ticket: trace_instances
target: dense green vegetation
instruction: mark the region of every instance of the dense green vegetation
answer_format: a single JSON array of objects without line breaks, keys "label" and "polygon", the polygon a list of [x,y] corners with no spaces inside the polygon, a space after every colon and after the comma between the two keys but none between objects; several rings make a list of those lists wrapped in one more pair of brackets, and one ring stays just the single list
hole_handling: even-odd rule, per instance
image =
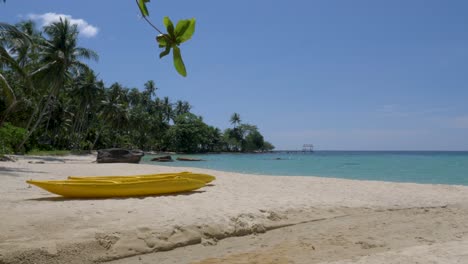
[{"label": "dense green vegetation", "polygon": [[0,127],[0,154],[5,153],[10,153],[14,151],[15,147],[16,146],[21,143],[21,139],[26,135],[26,130],[22,128],[16,127],[8,123],[5,123],[4,125]]},{"label": "dense green vegetation", "polygon": [[0,141],[2,153],[52,150],[89,150],[112,147],[137,148],[145,150],[189,152],[249,151],[267,151],[273,149],[272,145],[265,141],[256,126],[242,123],[239,114],[233,114],[231,121],[233,127],[223,131],[205,123],[201,117],[191,113],[191,105],[184,101],[173,102],[167,97],[161,98],[157,96],[157,87],[153,81],[147,81],[141,89],[125,87],[117,82],[108,87],[85,62],[92,60],[98,60],[98,55],[94,51],[77,46],[78,28],[65,19],[44,27],[42,31],[37,30],[33,22],[26,21],[14,26],[0,23]]}]

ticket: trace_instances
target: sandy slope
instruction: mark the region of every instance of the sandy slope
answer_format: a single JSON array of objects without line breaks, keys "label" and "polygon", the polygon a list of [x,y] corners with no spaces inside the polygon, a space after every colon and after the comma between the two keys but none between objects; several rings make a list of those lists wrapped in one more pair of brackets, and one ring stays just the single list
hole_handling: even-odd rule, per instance
[{"label": "sandy slope", "polygon": [[[428,263],[437,258],[456,263],[457,258],[463,258],[468,238],[468,187],[456,186],[407,184],[304,177],[268,177],[206,170],[130,164],[92,164],[93,156],[78,157],[71,156],[64,158],[23,158],[16,162],[0,163],[0,263],[92,263],[98,261],[111,261],[133,256],[118,263],[172,263],[215,263],[222,261],[228,263],[252,263],[241,259],[258,259],[257,263],[314,263],[308,260],[316,255],[315,263],[327,262],[346,263],[350,262],[369,263],[396,261],[399,257],[402,261],[393,263],[415,263],[420,257]],[[205,172],[218,176],[213,185],[191,193],[180,195],[122,199],[76,200],[62,199],[25,183],[25,179],[62,179],[69,175],[128,175],[183,170]],[[236,238],[231,237],[263,232],[273,230],[254,237],[260,241],[245,246],[252,236]],[[163,253],[152,253],[176,248],[188,245],[196,245]],[[199,246],[199,254],[183,253]],[[221,246],[238,238],[242,242],[234,242],[226,249]],[[170,255],[162,262],[163,256],[180,250],[180,254]],[[315,250],[302,248],[312,246]],[[45,164],[36,163],[43,160]]]},{"label": "sandy slope", "polygon": [[468,263],[468,219],[467,208],[453,207],[446,207],[379,210],[349,208],[345,216],[300,224],[278,229],[262,234],[225,239],[220,241],[179,248],[168,252],[161,252],[127,258],[110,262],[109,264],[157,263],[161,264],[178,263],[212,264],[217,263],[318,263],[388,263]]}]

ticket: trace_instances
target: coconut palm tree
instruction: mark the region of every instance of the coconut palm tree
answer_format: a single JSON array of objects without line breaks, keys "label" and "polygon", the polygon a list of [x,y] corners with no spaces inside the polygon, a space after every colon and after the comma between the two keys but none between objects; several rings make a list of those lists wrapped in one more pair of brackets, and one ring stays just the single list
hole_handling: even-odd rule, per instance
[{"label": "coconut palm tree", "polygon": [[184,101],[178,100],[175,105],[174,113],[176,117],[177,116],[184,114],[189,113],[192,107],[187,101]]},{"label": "coconut palm tree", "polygon": [[167,123],[169,123],[170,120],[174,118],[174,113],[172,108],[172,104],[169,99],[169,97],[165,96],[161,102],[160,100],[160,108],[162,112],[163,121]]},{"label": "coconut palm tree", "polygon": [[131,101],[129,97],[129,90],[121,85],[120,83],[116,82],[111,85],[108,89],[107,96],[109,100],[119,102],[117,103],[128,105],[132,102]]},{"label": "coconut palm tree", "polygon": [[[0,23],[0,69],[10,69],[24,78],[26,85],[32,87],[33,85],[29,76],[15,57],[15,49],[22,47],[26,47],[31,44],[31,40],[28,35],[18,30],[15,26],[4,23]],[[3,74],[0,71],[0,92],[4,94],[5,102],[7,103],[7,107],[0,117],[0,125],[1,127],[8,115],[13,109],[17,102],[17,99],[14,91]]]},{"label": "coconut palm tree", "polygon": [[71,24],[67,19],[64,20],[60,17],[60,21],[44,27],[44,31],[48,38],[43,44],[41,54],[41,59],[40,61],[43,66],[36,72],[37,78],[39,81],[46,82],[52,93],[55,94],[61,90],[70,78],[84,72],[89,67],[80,60],[85,59],[98,60],[98,55],[92,50],[76,46],[79,32],[76,25]]},{"label": "coconut palm tree", "polygon": [[133,107],[138,106],[143,100],[142,95],[138,89],[137,88],[133,88],[129,90],[128,96],[129,104]]},{"label": "coconut palm tree", "polygon": [[[106,124],[110,127],[112,135],[114,139],[113,147],[117,146],[115,140],[119,134],[123,129],[127,127],[130,118],[129,115],[129,110],[126,104],[119,103],[119,97],[116,98],[108,97],[103,101],[101,103],[101,110],[99,114],[99,118],[106,123],[101,125],[100,126],[102,131]],[[100,133],[100,131],[98,131],[95,141],[96,143]]]},{"label": "coconut palm tree", "polygon": [[78,107],[74,117],[73,130],[74,134],[76,135],[75,140],[76,140],[75,145],[76,147],[82,139],[84,135],[86,135],[89,128],[88,124],[90,120],[90,116],[93,116],[96,111],[97,106],[100,102],[104,92],[104,86],[102,82],[97,79],[97,77],[93,71],[89,69],[79,76],[75,81],[70,92],[71,97],[76,101]]},{"label": "coconut palm tree", "polygon": [[27,131],[40,110],[41,102],[45,102],[42,95],[46,93],[40,91],[37,86],[33,85],[31,73],[39,67],[39,62],[38,64],[41,43],[45,41],[41,32],[36,29],[35,23],[29,20],[21,22],[15,25],[15,28],[21,32],[18,34],[7,34],[4,39],[8,46],[8,53],[16,62],[16,66],[10,68],[19,78],[15,77],[16,83],[11,85],[13,85],[17,94],[18,103],[15,107],[15,111],[21,111],[28,118],[25,127]]},{"label": "coconut palm tree", "polygon": [[152,80],[148,80],[144,85],[145,89],[145,94],[146,92],[151,100],[152,97],[157,93],[155,93],[158,88],[156,86],[154,81]]},{"label": "coconut palm tree", "polygon": [[35,130],[49,111],[52,104],[52,100],[62,91],[66,84],[73,76],[77,76],[84,72],[89,67],[80,59],[87,59],[98,60],[98,54],[91,50],[77,46],[78,31],[77,26],[72,24],[66,19],[59,18],[60,20],[44,27],[44,32],[48,38],[40,44],[40,59],[39,57],[40,68],[32,73],[34,81],[49,95],[32,128],[30,128],[27,134],[18,147],[20,149]]},{"label": "coconut palm tree", "polygon": [[233,113],[231,116],[230,120],[231,124],[235,127],[241,123],[240,115],[237,113]]},{"label": "coconut palm tree", "polygon": [[29,20],[27,21],[23,21],[17,24],[16,23],[16,28],[28,36],[30,40],[29,43],[19,43],[10,49],[10,52],[15,54],[18,62],[21,67],[26,68],[26,67],[31,68],[36,67],[38,63],[41,42],[43,44],[44,38],[41,31],[37,30],[36,25],[33,21]]}]

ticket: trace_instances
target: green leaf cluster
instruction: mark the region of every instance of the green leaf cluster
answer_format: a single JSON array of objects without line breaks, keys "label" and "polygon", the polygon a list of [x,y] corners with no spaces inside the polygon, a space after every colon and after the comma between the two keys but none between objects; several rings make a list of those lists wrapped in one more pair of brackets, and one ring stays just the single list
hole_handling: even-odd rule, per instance
[{"label": "green leaf cluster", "polygon": [[181,43],[183,43],[191,39],[195,31],[195,25],[196,23],[195,18],[190,19],[186,19],[178,21],[176,27],[168,16],[164,17],[163,22],[166,28],[167,33],[163,33],[150,22],[147,18],[149,16],[149,12],[146,5],[151,0],[136,0],[136,2],[144,19],[156,30],[161,33],[155,38],[158,44],[163,50],[160,54],[160,59],[170,54],[171,50],[173,51],[173,60],[174,66],[178,73],[186,78],[187,74],[186,68],[182,57],[181,52],[179,47]]},{"label": "green leaf cluster", "polygon": [[159,47],[164,49],[160,54],[160,59],[170,54],[172,48],[173,53],[173,57],[174,65],[176,69],[179,74],[185,77],[187,76],[186,68],[182,58],[181,52],[179,46],[183,43],[191,39],[195,31],[195,26],[196,22],[195,18],[182,20],[178,21],[178,22],[175,28],[170,18],[166,16],[163,20],[167,33],[158,35],[156,38]]}]

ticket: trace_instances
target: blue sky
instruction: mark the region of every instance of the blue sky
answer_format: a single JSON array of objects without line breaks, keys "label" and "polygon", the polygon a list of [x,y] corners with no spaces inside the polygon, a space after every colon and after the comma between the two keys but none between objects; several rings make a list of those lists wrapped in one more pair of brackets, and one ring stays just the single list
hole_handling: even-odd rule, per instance
[{"label": "blue sky", "polygon": [[170,57],[158,59],[159,50],[154,40],[156,33],[139,18],[139,12],[134,1],[98,1],[8,0],[0,9],[1,21],[13,23],[32,16],[40,24],[48,21],[52,15],[48,13],[69,15],[83,29],[80,45],[96,50],[100,55],[100,62],[91,64],[108,85],[116,80],[129,87],[142,87],[147,80],[156,80],[159,96],[168,96],[174,100],[187,100],[194,106],[193,111],[203,116],[207,123],[223,128],[229,127],[229,116],[234,112],[239,112],[244,122],[256,124],[265,137],[280,149],[299,149],[305,143],[314,143],[317,149],[352,150],[468,150],[468,15],[468,1],[396,0],[389,1],[371,0],[324,0],[320,1],[300,0],[278,1],[264,0],[212,1],[153,1],[149,3],[150,19],[161,26],[163,16],[168,15],[174,20],[196,17],[197,29],[193,39],[183,45],[182,50],[189,76],[183,79],[174,71]]}]

